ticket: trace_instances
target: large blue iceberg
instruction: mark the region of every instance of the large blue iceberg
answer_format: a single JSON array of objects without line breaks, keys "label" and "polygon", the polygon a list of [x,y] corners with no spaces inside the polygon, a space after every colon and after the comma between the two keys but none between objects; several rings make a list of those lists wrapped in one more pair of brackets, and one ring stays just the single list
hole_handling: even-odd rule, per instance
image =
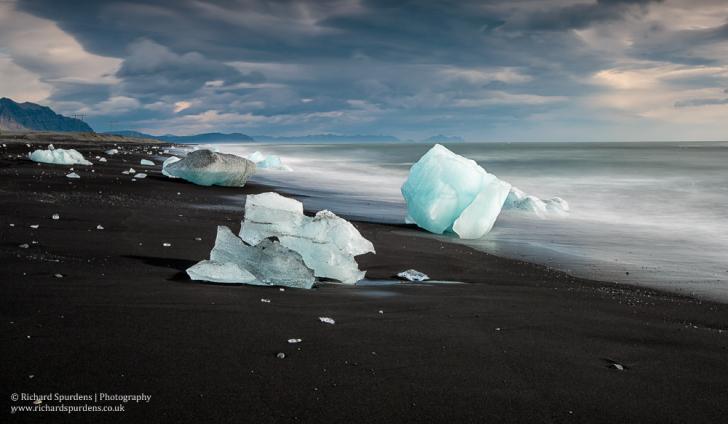
[{"label": "large blue iceberg", "polygon": [[489,173],[474,161],[456,154],[439,144],[433,147],[412,166],[408,178],[400,189],[407,204],[408,215],[407,220],[433,233],[441,234],[450,230],[463,239],[473,239],[482,237],[491,230],[511,189],[511,185],[499,179],[494,175]]}]

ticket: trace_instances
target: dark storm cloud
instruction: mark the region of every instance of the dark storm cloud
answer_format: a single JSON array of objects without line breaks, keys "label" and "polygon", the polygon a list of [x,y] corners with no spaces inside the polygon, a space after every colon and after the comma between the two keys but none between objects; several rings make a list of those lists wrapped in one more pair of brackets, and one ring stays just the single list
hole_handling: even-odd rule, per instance
[{"label": "dark storm cloud", "polygon": [[[662,5],[661,0],[510,0],[415,1],[355,0],[270,1],[262,0],[160,0],[153,2],[137,0],[81,0],[67,3],[51,0],[18,0],[17,9],[53,21],[92,54],[120,59],[121,63],[110,86],[53,82],[52,101],[85,103],[148,123],[177,118],[188,124],[196,119],[219,120],[224,129],[236,129],[235,113],[245,118],[243,126],[258,125],[263,131],[314,131],[364,132],[376,124],[378,132],[415,131],[467,128],[527,127],[526,119],[562,113],[570,121],[570,114],[584,113],[575,102],[601,90],[589,81],[597,71],[618,68],[626,58],[677,63],[714,63],[719,60],[695,49],[725,41],[728,27],[673,29],[670,22],[644,21],[651,7]],[[613,38],[621,38],[619,24],[638,22],[629,46],[610,52],[596,48],[580,35],[579,30],[608,28]],[[680,85],[701,87],[708,77],[680,81]],[[687,100],[680,100],[675,107],[694,106]],[[710,83],[722,84],[721,76]]]},{"label": "dark storm cloud", "polygon": [[514,28],[532,31],[560,31],[574,29],[583,29],[595,23],[618,20],[630,13],[642,13],[646,4],[657,2],[661,0],[598,0],[592,3],[575,4],[561,7],[557,4],[543,1],[542,9],[516,16],[508,25]]},{"label": "dark storm cloud", "polygon": [[206,82],[219,81],[224,85],[228,85],[242,82],[259,83],[265,80],[264,76],[258,72],[254,72],[244,75],[234,68],[218,61],[208,59],[200,53],[192,52],[181,54],[176,54],[164,46],[147,39],[142,39],[134,42],[128,48],[129,54],[124,60],[116,76],[122,80],[124,92],[128,94],[143,97],[192,93],[204,86]]}]

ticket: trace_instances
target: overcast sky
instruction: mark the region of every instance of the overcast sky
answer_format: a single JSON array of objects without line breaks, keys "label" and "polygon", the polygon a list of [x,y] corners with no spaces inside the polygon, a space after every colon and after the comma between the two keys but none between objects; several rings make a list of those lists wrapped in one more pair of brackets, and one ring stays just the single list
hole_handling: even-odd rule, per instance
[{"label": "overcast sky", "polygon": [[0,0],[0,96],[46,104],[65,114],[84,113],[97,131],[123,128],[148,132],[185,134],[213,131],[280,135],[330,132],[346,134],[387,134],[418,139],[435,134],[457,135],[473,141],[646,140],[728,139],[728,0],[629,0],[393,1],[341,0],[293,1],[219,0],[108,1]]}]

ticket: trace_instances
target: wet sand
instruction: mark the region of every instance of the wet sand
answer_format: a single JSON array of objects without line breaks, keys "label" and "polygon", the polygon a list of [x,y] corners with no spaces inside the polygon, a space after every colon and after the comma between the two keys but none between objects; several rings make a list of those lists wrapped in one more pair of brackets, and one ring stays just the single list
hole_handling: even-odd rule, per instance
[{"label": "wet sand", "polygon": [[[30,152],[24,141],[2,141],[8,145],[0,150],[0,286],[1,372],[5,409],[32,401],[11,401],[11,393],[96,393],[152,395],[148,403],[127,403],[124,413],[15,413],[10,422],[49,420],[56,422],[369,422],[722,422],[728,414],[728,306],[634,287],[578,279],[540,266],[495,257],[461,246],[419,236],[413,227],[354,223],[374,245],[378,253],[357,258],[369,278],[385,279],[412,267],[437,279],[465,282],[457,285],[397,285],[378,287],[323,285],[313,290],[217,285],[189,281],[183,269],[208,256],[218,224],[239,230],[245,194],[272,190],[252,183],[244,189],[196,186],[161,176],[160,166],[144,167],[138,162],[153,145],[129,143],[120,146],[124,155],[108,156],[108,163],[72,167],[82,177],[76,181],[64,177],[72,166],[39,165],[17,156]],[[68,142],[91,160],[113,144]],[[131,167],[150,176],[136,181],[120,172]],[[332,317],[336,325],[321,323],[317,317]],[[302,343],[288,344],[290,338],[302,338]]]}]

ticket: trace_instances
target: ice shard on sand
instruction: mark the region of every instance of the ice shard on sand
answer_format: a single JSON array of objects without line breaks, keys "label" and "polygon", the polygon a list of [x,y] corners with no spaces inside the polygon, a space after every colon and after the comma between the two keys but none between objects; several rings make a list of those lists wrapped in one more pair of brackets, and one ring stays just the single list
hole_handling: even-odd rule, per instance
[{"label": "ice shard on sand", "polygon": [[181,178],[198,185],[207,186],[213,185],[235,187],[242,187],[255,172],[256,166],[254,162],[238,156],[230,154],[218,153],[205,149],[190,152],[184,159],[171,163],[166,163],[163,167],[163,173],[168,176]]}]

